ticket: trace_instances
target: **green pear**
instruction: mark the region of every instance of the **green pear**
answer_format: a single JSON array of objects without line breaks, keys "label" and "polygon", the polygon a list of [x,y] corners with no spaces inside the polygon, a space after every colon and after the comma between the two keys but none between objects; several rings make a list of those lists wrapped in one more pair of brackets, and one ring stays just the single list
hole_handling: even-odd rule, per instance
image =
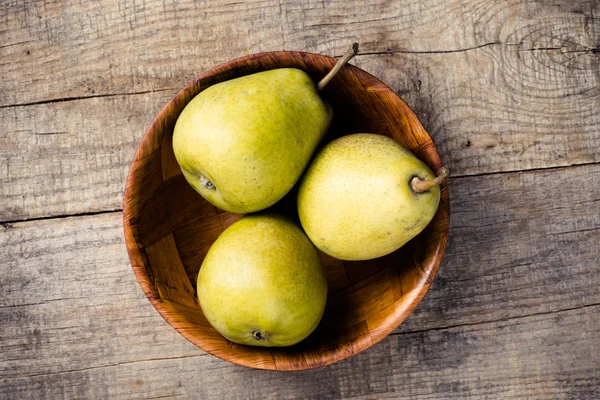
[{"label": "green pear", "polygon": [[197,283],[198,299],[204,315],[215,329],[232,342],[255,346],[288,346],[299,342],[308,336],[317,326],[323,314],[327,295],[327,286],[323,269],[315,248],[300,228],[287,219],[275,214],[256,214],[243,217],[224,231],[209,250],[199,272]]},{"label": "green pear", "polygon": [[440,199],[440,183],[446,178],[447,169],[437,178],[429,168],[409,151],[393,139],[378,134],[354,134],[342,137],[327,144],[315,157],[301,181],[298,194],[298,211],[303,228],[313,243],[322,251],[334,257],[345,260],[363,260],[381,257],[398,249],[423,230],[435,215]]},{"label": "green pear", "polygon": [[331,109],[320,97],[314,83],[306,73],[297,69],[283,68],[253,74],[227,81],[211,86],[194,97],[181,113],[175,125],[173,136],[173,147],[174,153],[186,179],[198,193],[220,209],[238,213],[248,213],[264,209],[274,204],[290,190],[300,177],[317,145],[328,129],[332,116]]},{"label": "green pear", "polygon": [[318,144],[325,134],[332,120],[332,109],[318,94],[333,77],[359,50],[356,42],[352,47],[325,77],[316,85],[305,72],[294,68],[283,68],[260,72],[216,84],[202,91],[188,103],[176,121],[173,134],[173,151],[185,178],[196,191],[218,208],[235,213],[250,213],[264,209],[274,204],[290,191],[299,179]]}]

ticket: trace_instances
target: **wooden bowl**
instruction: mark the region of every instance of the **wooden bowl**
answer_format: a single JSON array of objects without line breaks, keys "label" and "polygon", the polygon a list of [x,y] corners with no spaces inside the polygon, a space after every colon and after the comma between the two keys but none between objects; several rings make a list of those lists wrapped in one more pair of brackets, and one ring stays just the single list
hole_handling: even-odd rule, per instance
[{"label": "wooden bowl", "polygon": [[[316,82],[332,68],[336,60],[330,57],[300,52],[270,52],[243,57],[221,65],[203,74],[177,94],[156,117],[145,134],[135,155],[126,184],[124,200],[124,231],[127,249],[134,272],[146,296],[166,321],[187,339],[205,351],[225,360],[248,367],[273,370],[303,370],[328,365],[353,355],[374,345],[395,329],[414,309],[428,290],[441,262],[446,244],[449,222],[449,199],[447,187],[443,185],[440,206],[432,222],[423,232],[398,251],[378,259],[359,262],[346,262],[321,254],[327,278],[329,291],[325,315],[313,334],[299,344],[285,348],[267,348],[238,345],[227,340],[209,325],[199,306],[196,294],[196,277],[207,251],[223,230],[242,216],[216,209],[192,189],[182,175],[172,150],[172,136],[174,125],[181,111],[194,96],[211,85],[237,77],[275,68],[294,67],[306,71]],[[379,133],[392,137],[407,147],[436,172],[442,163],[431,139],[413,112],[391,89],[371,75],[353,65],[346,65],[321,93],[333,106],[335,118],[324,142],[342,135],[361,132]],[[274,207],[295,219],[295,190]]]}]

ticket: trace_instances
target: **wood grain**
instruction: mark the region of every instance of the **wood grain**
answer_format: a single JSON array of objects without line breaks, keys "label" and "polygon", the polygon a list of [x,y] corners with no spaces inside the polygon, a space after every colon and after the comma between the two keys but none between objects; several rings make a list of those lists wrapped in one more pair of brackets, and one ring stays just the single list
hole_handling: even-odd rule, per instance
[{"label": "wood grain", "polygon": [[127,172],[143,131],[151,122],[147,115],[156,114],[168,100],[172,94],[162,92],[154,94],[154,98],[141,95],[86,99],[77,101],[50,103],[31,107],[0,108],[1,127],[0,132],[0,220],[6,221],[56,215],[77,214],[120,209],[122,205],[122,195]]},{"label": "wood grain", "polygon": [[485,324],[395,335],[371,350],[341,364],[316,370],[281,374],[265,371],[252,371],[206,356],[178,357],[102,365],[97,367],[0,381],[0,397],[36,398],[50,395],[54,397],[151,399],[156,398],[253,399],[452,399],[503,398],[517,399],[548,398],[562,400],[597,398],[599,381],[597,373],[598,363],[595,334],[600,328],[599,320],[595,316],[600,310],[598,306]]},{"label": "wood grain", "polygon": [[[27,398],[430,398],[510,398],[595,399],[599,398],[598,319],[598,189],[600,1],[594,0],[446,0],[346,2],[341,0],[211,2],[203,0],[112,2],[9,0],[0,2],[0,223],[0,399]],[[152,118],[181,87],[216,64],[250,53],[272,50],[302,50],[329,55],[338,54],[352,41],[360,41],[364,53],[351,61],[386,82],[415,110],[453,173],[451,235],[445,261],[428,295],[407,321],[393,335],[368,351],[335,365],[311,372],[282,374],[245,370],[201,353],[164,322],[149,304],[132,275],[123,244],[120,213],[15,223],[5,221],[100,213],[121,208],[123,184],[136,146]],[[362,276],[359,268],[350,274],[338,267],[329,271],[341,287]],[[161,166],[167,177],[174,170]],[[527,169],[531,172],[494,174]]]},{"label": "wood grain", "polygon": [[[434,0],[417,2],[395,2],[384,9],[339,1],[327,3],[271,3],[228,4],[219,9],[205,2],[170,4],[147,0],[137,8],[110,2],[40,4],[35,2],[5,2],[0,10],[5,30],[0,31],[0,56],[9,61],[0,65],[0,218],[6,221],[120,209],[128,163],[144,130],[169,98],[200,73],[221,62],[253,52],[294,48],[332,55],[342,51],[352,36],[361,42],[363,53],[352,62],[384,81],[408,102],[429,132],[454,176],[473,175],[599,162],[600,130],[600,81],[597,45],[600,41],[599,8],[597,1],[555,1],[553,5],[528,1],[463,1],[460,5]],[[230,18],[237,18],[238,31],[225,28]],[[196,33],[211,29],[215,30],[199,41]],[[303,20],[304,31],[296,31]]]},{"label": "wood grain", "polygon": [[127,2],[106,0],[83,3],[71,0],[54,3],[32,0],[7,0],[0,9],[2,56],[11,62],[1,64],[0,76],[15,78],[2,80],[6,90],[0,94],[1,106],[88,96],[146,92],[164,88],[179,89],[203,72],[218,64],[243,55],[265,51],[298,50],[329,55],[340,54],[354,38],[362,44],[363,51],[380,53],[401,52],[451,52],[494,44],[522,44],[524,49],[550,47],[590,51],[597,47],[598,22],[593,18],[598,6],[594,0],[557,0],[552,2],[520,0],[466,0],[461,2],[438,0],[360,3],[350,3],[340,0],[325,3],[317,0],[279,2],[274,0],[220,3],[198,0],[171,2],[149,0],[133,5]]},{"label": "wood grain", "polygon": [[[201,395],[205,398],[402,398],[525,398],[594,399],[598,392],[598,337],[599,271],[595,241],[600,224],[599,165],[451,180],[452,200],[451,238],[445,261],[431,291],[397,333],[364,353],[324,369],[290,375],[252,371],[223,362],[196,349],[162,320],[143,295],[131,271],[123,243],[120,213],[19,223],[0,229],[0,318],[5,322],[0,332],[0,398],[37,398],[43,396],[137,398]],[[565,191],[547,196],[556,181],[570,182]],[[539,281],[539,287],[529,295],[524,285]],[[582,200],[570,208],[564,205],[571,198]],[[523,213],[530,214],[522,224],[518,222]]]}]

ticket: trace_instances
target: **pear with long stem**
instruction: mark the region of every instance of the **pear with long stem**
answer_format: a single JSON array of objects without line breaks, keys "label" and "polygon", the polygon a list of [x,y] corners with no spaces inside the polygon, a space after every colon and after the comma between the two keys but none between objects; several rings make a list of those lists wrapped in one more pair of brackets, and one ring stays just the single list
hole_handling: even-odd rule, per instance
[{"label": "pear with long stem", "polygon": [[195,190],[218,208],[235,213],[249,213],[265,209],[280,200],[294,185],[300,177],[318,144],[325,134],[332,120],[332,109],[318,94],[358,51],[358,45],[354,44],[323,79],[316,86],[307,73],[296,68],[282,68],[265,71],[215,84],[201,92],[189,102],[178,118],[173,132],[173,148],[176,159],[186,179]]}]

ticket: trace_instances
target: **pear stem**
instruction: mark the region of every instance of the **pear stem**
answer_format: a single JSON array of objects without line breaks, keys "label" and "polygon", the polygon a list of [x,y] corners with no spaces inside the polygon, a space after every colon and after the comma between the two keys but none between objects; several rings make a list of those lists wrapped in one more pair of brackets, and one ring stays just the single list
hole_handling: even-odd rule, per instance
[{"label": "pear stem", "polygon": [[350,61],[358,53],[359,47],[359,43],[354,43],[346,52],[342,57],[334,66],[331,70],[322,80],[318,82],[317,86],[318,92],[322,91],[324,87],[328,84],[344,65]]},{"label": "pear stem", "polygon": [[449,175],[449,171],[447,167],[442,167],[439,171],[437,177],[433,179],[429,180],[424,180],[418,177],[413,178],[410,183],[412,190],[417,193],[421,193],[425,192],[434,187],[442,184],[448,179]]}]

